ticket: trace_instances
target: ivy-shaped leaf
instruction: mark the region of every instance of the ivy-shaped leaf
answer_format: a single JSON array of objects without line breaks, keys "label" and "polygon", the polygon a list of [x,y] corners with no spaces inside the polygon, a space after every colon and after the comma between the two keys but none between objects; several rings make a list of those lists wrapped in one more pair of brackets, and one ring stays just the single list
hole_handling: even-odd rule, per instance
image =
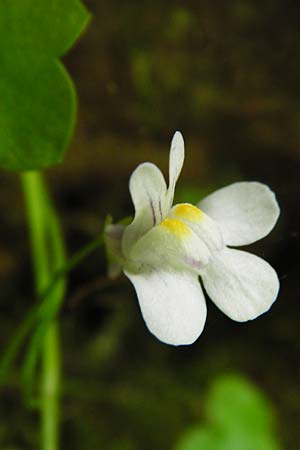
[{"label": "ivy-shaped leaf", "polygon": [[89,18],[88,12],[79,0],[1,0],[0,5],[0,144],[0,166],[7,169],[20,171],[38,169],[61,162],[74,126],[76,107],[76,95],[71,79],[59,59],[72,45],[86,26]]},{"label": "ivy-shaped leaf", "polygon": [[248,381],[242,377],[237,375],[227,375],[219,377],[212,386],[209,393],[206,406],[207,406],[208,425],[194,427],[184,433],[175,450],[280,450],[281,447],[278,441],[273,424],[274,418],[273,411],[267,400],[262,393],[253,385]]}]

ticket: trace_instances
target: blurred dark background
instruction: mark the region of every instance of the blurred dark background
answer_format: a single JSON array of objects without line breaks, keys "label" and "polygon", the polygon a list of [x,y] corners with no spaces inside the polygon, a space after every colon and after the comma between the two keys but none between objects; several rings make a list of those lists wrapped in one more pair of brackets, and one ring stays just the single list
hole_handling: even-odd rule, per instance
[{"label": "blurred dark background", "polygon": [[[113,282],[107,281],[103,249],[95,253],[71,273],[68,293],[61,316],[64,381],[62,392],[63,448],[122,450],[171,450],[184,429],[203,420],[203,398],[210,383],[218,374],[236,371],[245,375],[264,391],[274,406],[283,449],[292,450],[299,448],[300,392],[299,339],[300,163],[300,4],[296,1],[280,0],[188,1],[99,2],[91,0],[85,2],[93,16],[89,27],[77,46],[63,59],[78,89],[79,105],[77,128],[64,164],[47,171],[49,185],[61,216],[69,255],[100,233],[107,212],[119,219],[133,213],[128,188],[129,175],[138,163],[149,160],[157,164],[167,174],[169,144],[175,130],[182,130],[186,145],[186,162],[178,185],[177,200],[197,202],[203,194],[238,180],[254,180],[266,183],[276,192],[281,208],[280,221],[271,235],[248,249],[269,261],[278,271],[282,286],[278,300],[269,312],[251,323],[239,324],[228,319],[208,300],[208,320],[203,334],[193,346],[176,348],[159,343],[145,328],[132,285],[123,277]],[[1,172],[0,268],[1,288],[0,344],[3,349],[28,309],[33,305],[30,259],[21,191],[18,176]],[[1,388],[0,435],[4,447],[37,448],[36,412],[29,413],[22,402],[18,369],[7,387]]]}]

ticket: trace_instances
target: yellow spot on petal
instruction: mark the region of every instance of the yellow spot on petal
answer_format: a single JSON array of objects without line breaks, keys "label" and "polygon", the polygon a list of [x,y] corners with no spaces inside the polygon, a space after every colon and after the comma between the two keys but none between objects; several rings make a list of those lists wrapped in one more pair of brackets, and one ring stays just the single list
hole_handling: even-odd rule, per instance
[{"label": "yellow spot on petal", "polygon": [[177,237],[182,238],[191,235],[191,231],[188,226],[183,223],[181,220],[167,218],[161,222],[160,226],[165,228],[169,231],[176,235]]},{"label": "yellow spot on petal", "polygon": [[188,204],[178,204],[174,209],[174,215],[192,222],[199,222],[201,219],[203,213],[200,209],[192,205]]}]

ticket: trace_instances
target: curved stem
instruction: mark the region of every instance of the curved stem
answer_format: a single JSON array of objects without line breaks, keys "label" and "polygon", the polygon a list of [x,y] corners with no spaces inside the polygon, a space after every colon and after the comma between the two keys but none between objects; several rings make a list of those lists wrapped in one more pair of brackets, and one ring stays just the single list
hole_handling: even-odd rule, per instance
[{"label": "curved stem", "polygon": [[92,253],[98,248],[103,245],[103,235],[101,232],[101,235],[91,242],[85,246],[77,252],[68,260],[60,267],[54,272],[50,281],[46,287],[42,292],[40,296],[40,300],[42,301],[47,298],[47,297],[59,279],[64,276],[74,268],[82,261],[88,256]]},{"label": "curved stem", "polygon": [[6,349],[3,353],[0,363],[0,384],[4,382],[7,377],[11,367],[27,336],[40,317],[44,315],[44,311],[48,309],[49,303],[49,299],[48,295],[52,290],[56,282],[74,268],[97,249],[103,245],[103,237],[101,232],[100,236],[85,246],[77,252],[63,265],[53,274],[49,283],[39,296],[40,302],[34,306],[28,313],[23,321],[16,330],[13,337],[6,347]]}]

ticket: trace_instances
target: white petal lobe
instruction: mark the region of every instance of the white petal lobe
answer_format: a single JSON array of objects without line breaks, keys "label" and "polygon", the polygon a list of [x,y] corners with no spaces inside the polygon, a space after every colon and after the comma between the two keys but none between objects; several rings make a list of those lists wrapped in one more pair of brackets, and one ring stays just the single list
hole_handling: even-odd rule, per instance
[{"label": "white petal lobe", "polygon": [[248,245],[266,236],[272,230],[278,219],[280,210],[274,194],[266,185],[258,182],[238,182],[218,190],[208,196],[199,203],[198,207],[218,222],[222,232],[225,244],[232,246]]},{"label": "white petal lobe", "polygon": [[171,143],[169,165],[169,180],[168,197],[169,209],[172,205],[174,197],[175,187],[183,166],[185,154],[183,137],[181,133],[177,131],[174,135]]},{"label": "white petal lobe", "polygon": [[175,346],[192,344],[198,338],[202,331],[206,320],[206,304],[200,284],[196,275],[183,272],[154,270],[150,270],[143,273],[135,274],[125,271],[125,273],[134,285],[137,295],[143,317],[147,326],[151,333],[161,341]]},{"label": "white petal lobe", "polygon": [[167,187],[163,176],[160,170],[153,163],[144,163],[137,167],[131,176],[129,186],[132,199],[135,209],[135,216],[133,222],[126,228],[123,239],[123,251],[126,256],[133,244],[151,228],[162,220],[164,213],[164,203],[165,203]]},{"label": "white petal lobe", "polygon": [[205,289],[212,300],[227,316],[234,320],[242,322],[254,319],[268,310],[276,299],[279,289],[279,281],[275,270],[264,260],[250,253],[238,250],[227,248],[215,256],[215,258],[210,264],[205,267],[201,273]]}]

